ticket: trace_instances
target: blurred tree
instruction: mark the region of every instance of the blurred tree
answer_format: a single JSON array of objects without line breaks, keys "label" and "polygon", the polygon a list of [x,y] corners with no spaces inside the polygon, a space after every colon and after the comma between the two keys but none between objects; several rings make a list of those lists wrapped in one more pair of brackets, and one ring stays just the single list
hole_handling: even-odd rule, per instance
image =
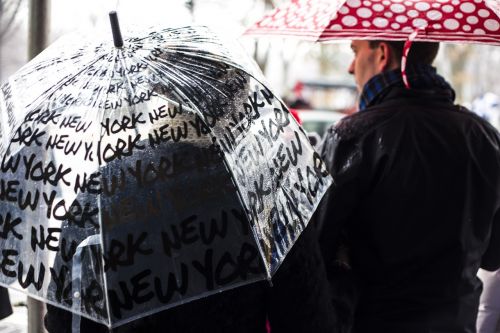
[{"label": "blurred tree", "polygon": [[194,12],[195,1],[193,0],[186,0],[185,3],[186,8],[190,11],[191,14],[195,13]]},{"label": "blurred tree", "polygon": [[[19,12],[21,7],[21,3],[26,0],[0,0],[0,54],[2,53],[2,49],[5,42],[9,35],[9,33],[15,29],[16,24],[19,24],[15,19]],[[2,76],[1,74],[3,65],[0,62],[0,79]],[[1,61],[1,55],[0,58]]]},{"label": "blurred tree", "polygon": [[319,51],[312,53],[312,55],[319,65],[319,70],[321,78],[326,78],[338,81],[348,81],[350,77],[347,71],[348,67],[354,56],[349,46],[350,41],[347,40],[343,42],[331,43],[323,43],[319,44]]},{"label": "blurred tree", "polygon": [[29,21],[28,58],[32,59],[47,47],[48,41],[50,20],[49,15],[50,0],[30,0],[29,13]]},{"label": "blurred tree", "polygon": [[500,83],[498,79],[498,72],[500,64],[500,47],[487,45],[487,46],[482,45],[473,47],[473,52],[468,70],[470,74],[471,80],[473,83],[471,87],[471,98],[475,98],[480,96],[487,92],[491,92],[500,96]]},{"label": "blurred tree", "polygon": [[12,30],[15,25],[15,20],[16,16],[19,12],[21,4],[24,0],[0,0],[0,42],[7,36],[8,32]]},{"label": "blurred tree", "polygon": [[[254,53],[253,57],[264,73],[265,71],[267,66],[269,55],[270,49],[269,44],[265,45],[256,38],[255,40]],[[274,2],[272,0],[257,0],[254,2],[261,2],[263,1],[264,5],[264,12],[266,12],[271,10],[276,7],[275,6]],[[259,49],[263,47],[265,47],[265,52],[262,54],[261,50]]]},{"label": "blurred tree", "polygon": [[454,88],[457,94],[457,102],[463,103],[470,99],[471,85],[473,79],[468,71],[468,65],[471,60],[471,56],[473,55],[473,47],[468,44],[448,44],[442,45],[443,51],[444,61],[448,63],[448,72],[446,76]]}]

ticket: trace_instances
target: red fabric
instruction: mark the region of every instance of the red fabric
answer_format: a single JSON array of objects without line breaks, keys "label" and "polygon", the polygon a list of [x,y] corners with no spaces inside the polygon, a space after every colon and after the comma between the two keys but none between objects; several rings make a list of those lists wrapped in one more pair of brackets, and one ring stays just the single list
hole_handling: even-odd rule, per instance
[{"label": "red fabric", "polygon": [[500,1],[496,0],[293,0],[285,6],[278,8],[258,21],[254,26],[247,30],[245,34],[295,36],[310,40],[321,41],[340,39],[360,39],[406,40],[412,32],[420,29],[425,31],[416,36],[415,41],[449,41],[470,42],[500,45]]},{"label": "red fabric", "polygon": [[300,82],[296,83],[296,84],[293,89],[296,98],[302,97],[302,93],[304,85]]},{"label": "red fabric", "polygon": [[295,109],[290,108],[289,110],[292,115],[296,120],[298,124],[302,124],[302,122],[299,115],[297,110]]}]

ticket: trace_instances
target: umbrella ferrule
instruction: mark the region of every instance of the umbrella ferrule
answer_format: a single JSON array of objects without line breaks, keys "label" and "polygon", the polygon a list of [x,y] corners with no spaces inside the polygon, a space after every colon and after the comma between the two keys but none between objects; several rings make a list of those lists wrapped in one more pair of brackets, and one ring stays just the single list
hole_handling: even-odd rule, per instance
[{"label": "umbrella ferrule", "polygon": [[116,11],[111,11],[109,14],[112,32],[115,47],[119,47],[117,48],[123,47],[123,41],[120,28],[118,19]]}]

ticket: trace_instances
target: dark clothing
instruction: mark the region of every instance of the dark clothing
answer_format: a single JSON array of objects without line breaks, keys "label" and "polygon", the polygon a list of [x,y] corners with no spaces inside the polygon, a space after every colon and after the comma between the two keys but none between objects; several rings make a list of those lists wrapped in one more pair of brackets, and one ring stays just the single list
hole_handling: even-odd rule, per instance
[{"label": "dark clothing", "polygon": [[[323,263],[316,239],[317,235],[314,228],[308,227],[299,238],[273,279],[273,287],[270,287],[268,282],[264,281],[236,288],[173,308],[116,328],[112,331],[118,333],[132,332],[136,333],[173,332],[177,333],[192,332],[265,333],[266,317],[269,320],[273,333],[286,332],[335,332],[335,318],[328,294],[328,285]],[[45,320],[49,333],[70,332],[72,316],[70,312],[48,305],[48,313]],[[106,327],[82,317],[81,324],[81,332],[100,333],[108,332]]]},{"label": "dark clothing", "polygon": [[[386,94],[390,93],[393,87],[405,87],[400,68],[383,72],[372,77],[364,86],[359,99],[359,110],[363,110],[370,106],[376,105],[385,99]],[[415,64],[407,68],[407,79],[412,90],[429,89],[430,86],[435,90],[439,90],[439,94],[444,98],[448,98],[451,102],[455,100],[455,93],[453,89],[445,79],[439,75],[434,67],[424,64]]]},{"label": "dark clothing", "polygon": [[[327,267],[335,266],[337,241],[341,231],[346,233],[352,270],[358,280],[359,298],[355,313],[355,332],[411,333],[440,332],[475,332],[475,323],[481,286],[476,274],[479,266],[493,271],[500,266],[500,136],[494,128],[467,110],[453,104],[448,91],[436,86],[421,90],[412,89],[408,90],[399,85],[392,85],[376,98],[374,103],[362,111],[345,118],[327,133],[321,153],[335,181],[322,210],[320,243]],[[330,275],[331,283],[335,284],[335,275]]]},{"label": "dark clothing", "polygon": [[8,290],[2,287],[0,287],[0,319],[6,318],[7,317],[12,314],[12,309],[9,298]]}]

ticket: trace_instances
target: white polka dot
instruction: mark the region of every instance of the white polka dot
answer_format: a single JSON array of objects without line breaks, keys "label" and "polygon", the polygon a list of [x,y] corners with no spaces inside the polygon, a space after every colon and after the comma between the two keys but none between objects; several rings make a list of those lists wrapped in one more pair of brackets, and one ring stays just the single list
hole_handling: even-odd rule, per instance
[{"label": "white polka dot", "polygon": [[385,11],[384,16],[388,18],[392,18],[394,14],[391,12],[386,12]]},{"label": "white polka dot", "polygon": [[417,11],[415,10],[409,10],[407,14],[410,17],[417,17],[419,15]]},{"label": "white polka dot", "polygon": [[464,15],[461,13],[456,13],[455,16],[456,18],[461,19],[462,19]]},{"label": "white polka dot", "polygon": [[400,24],[396,23],[392,23],[391,26],[393,29],[399,29],[400,28]]},{"label": "white polka dot", "polygon": [[335,24],[331,26],[330,28],[331,30],[335,30],[339,31],[337,30],[342,30],[342,26],[338,24]]},{"label": "white polka dot", "polygon": [[382,28],[386,27],[389,23],[389,21],[387,19],[378,17],[373,20],[373,24],[377,27]]},{"label": "white polka dot", "polygon": [[406,23],[408,20],[409,19],[405,16],[403,15],[399,15],[396,17],[396,21],[400,23]]},{"label": "white polka dot", "polygon": [[355,26],[358,22],[358,21],[354,16],[350,16],[350,15],[342,18],[342,22],[345,26],[350,27]]},{"label": "white polka dot", "polygon": [[372,11],[370,9],[366,8],[361,8],[356,11],[356,12],[359,17],[364,18],[368,18],[372,16]]},{"label": "white polka dot", "polygon": [[415,8],[420,11],[427,11],[430,7],[429,3],[425,2],[419,2],[415,4]]},{"label": "white polka dot", "polygon": [[363,21],[362,24],[363,27],[367,27],[366,28],[371,26],[371,23],[368,21]]},{"label": "white polka dot", "polygon": [[485,18],[489,16],[490,15],[489,11],[488,11],[484,9],[480,9],[478,12],[478,15],[481,17]]},{"label": "white polka dot", "polygon": [[500,25],[498,21],[491,19],[489,19],[485,21],[484,25],[486,29],[494,32],[498,31],[500,29]]},{"label": "white polka dot", "polygon": [[357,8],[361,6],[361,1],[359,0],[347,0],[346,4],[350,7],[353,8]]},{"label": "white polka dot", "polygon": [[433,28],[436,29],[441,29],[442,28],[441,24],[437,23],[433,25]]},{"label": "white polka dot", "polygon": [[460,1],[458,0],[453,0],[452,3],[454,5],[459,5],[460,3]]},{"label": "white polka dot", "polygon": [[477,24],[479,20],[476,16],[468,16],[470,17],[466,17],[468,18],[466,19],[469,24]]},{"label": "white polka dot", "polygon": [[414,31],[412,27],[406,26],[404,27],[403,27],[402,31],[405,32],[412,32]]},{"label": "white polka dot", "polygon": [[481,3],[485,0],[474,0],[475,3]]},{"label": "white polka dot", "polygon": [[349,13],[349,8],[345,6],[344,6],[340,8],[338,12],[341,14],[345,14],[344,15]]},{"label": "white polka dot", "polygon": [[414,4],[410,1],[406,1],[405,4],[407,6],[411,6]]},{"label": "white polka dot", "polygon": [[460,6],[460,10],[465,13],[471,13],[475,11],[476,7],[473,3],[465,2],[467,3],[462,3]]},{"label": "white polka dot", "polygon": [[438,3],[433,3],[432,6],[434,8],[439,8],[441,5]]},{"label": "white polka dot", "polygon": [[412,25],[417,28],[421,28],[427,26],[427,21],[425,19],[417,18],[412,21]]},{"label": "white polka dot", "polygon": [[463,28],[463,30],[467,32],[467,31],[471,31],[471,26],[467,25],[465,25],[461,28]]},{"label": "white polka dot", "polygon": [[366,6],[371,6],[371,4],[372,6],[371,1],[365,1],[362,3]]},{"label": "white polka dot", "polygon": [[372,8],[375,11],[380,12],[384,10],[385,9],[383,5],[379,4],[374,4]]},{"label": "white polka dot", "polygon": [[405,6],[404,6],[400,4],[392,4],[390,7],[391,11],[395,13],[403,13],[405,10]]},{"label": "white polka dot", "polygon": [[442,17],[442,13],[440,11],[436,10],[430,10],[432,11],[428,11],[426,15],[428,19],[433,20],[440,20]]},{"label": "white polka dot", "polygon": [[454,10],[453,6],[449,5],[444,5],[442,8],[443,12],[450,13],[454,11]]},{"label": "white polka dot", "polygon": [[382,1],[383,4],[387,6],[388,6],[392,3],[389,2],[391,1],[386,0]]},{"label": "white polka dot", "polygon": [[458,29],[459,25],[459,22],[457,20],[453,19],[448,19],[444,21],[444,27],[449,30],[454,30]]},{"label": "white polka dot", "polygon": [[475,29],[474,31],[474,35],[475,34],[481,35],[487,33],[482,29]]}]

